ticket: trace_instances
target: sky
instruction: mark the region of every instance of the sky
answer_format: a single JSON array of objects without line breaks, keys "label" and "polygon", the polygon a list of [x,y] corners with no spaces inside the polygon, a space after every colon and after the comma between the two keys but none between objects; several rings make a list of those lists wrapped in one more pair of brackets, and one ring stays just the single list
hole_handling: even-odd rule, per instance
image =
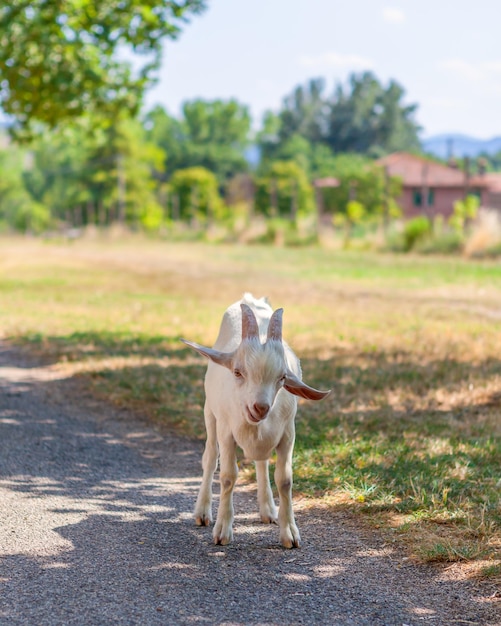
[{"label": "sky", "polygon": [[328,0],[207,0],[208,8],[202,15],[192,17],[178,40],[166,42],[158,84],[146,94],[146,109],[160,103],[173,115],[179,115],[182,102],[196,98],[211,99],[235,99],[249,106],[256,127],[266,110],[278,111],[282,101],[296,86],[316,77],[325,78],[328,94],[339,83],[345,83],[350,73],[371,70],[385,86],[393,78],[406,90],[405,104],[419,104],[415,119],[422,128],[421,139],[444,133],[460,133],[483,139],[501,135],[501,0]]}]

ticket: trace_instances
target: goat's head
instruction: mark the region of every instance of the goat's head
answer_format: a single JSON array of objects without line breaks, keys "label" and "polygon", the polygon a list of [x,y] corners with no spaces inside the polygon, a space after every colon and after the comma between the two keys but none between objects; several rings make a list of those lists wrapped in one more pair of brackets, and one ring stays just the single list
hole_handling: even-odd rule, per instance
[{"label": "goat's head", "polygon": [[265,344],[260,341],[258,324],[252,309],[242,302],[242,340],[236,350],[228,353],[205,347],[195,343],[183,340],[188,345],[214,362],[232,371],[235,389],[242,411],[249,423],[258,424],[267,417],[279,391],[283,388],[294,395],[313,400],[320,400],[330,393],[329,391],[319,391],[303,383],[288,367],[282,341],[282,321],[283,309],[277,309],[270,318]]}]

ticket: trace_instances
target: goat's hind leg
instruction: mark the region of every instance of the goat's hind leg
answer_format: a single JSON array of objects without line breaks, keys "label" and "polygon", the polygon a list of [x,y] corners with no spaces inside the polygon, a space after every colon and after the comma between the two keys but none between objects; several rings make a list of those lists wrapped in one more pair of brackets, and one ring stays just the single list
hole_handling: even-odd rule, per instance
[{"label": "goat's hind leg", "polygon": [[218,453],[218,449],[216,433],[216,421],[206,402],[204,409],[204,413],[207,436],[205,448],[202,459],[203,475],[202,482],[197,499],[194,513],[196,526],[208,526],[212,521],[212,489],[213,477],[217,467]]},{"label": "goat's hind leg", "polygon": [[258,498],[258,503],[260,516],[262,523],[277,523],[277,511],[274,500],[269,477],[269,461],[255,461],[256,471],[257,486]]}]

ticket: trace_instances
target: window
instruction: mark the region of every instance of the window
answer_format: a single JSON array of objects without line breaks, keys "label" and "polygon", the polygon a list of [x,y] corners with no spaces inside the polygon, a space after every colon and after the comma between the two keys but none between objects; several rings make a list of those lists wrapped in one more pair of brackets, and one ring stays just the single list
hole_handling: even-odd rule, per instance
[{"label": "window", "polygon": [[[413,202],[414,206],[419,207],[423,206],[423,193],[421,189],[415,189],[413,192]],[[434,206],[434,189],[429,188],[427,196],[427,206]]]}]

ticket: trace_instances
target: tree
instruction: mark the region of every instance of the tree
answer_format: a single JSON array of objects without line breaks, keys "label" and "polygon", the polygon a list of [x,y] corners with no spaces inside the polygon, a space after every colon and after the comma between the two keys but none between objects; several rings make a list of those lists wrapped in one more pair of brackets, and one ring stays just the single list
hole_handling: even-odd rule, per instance
[{"label": "tree", "polygon": [[34,199],[50,208],[54,218],[64,220],[77,209],[80,215],[79,222],[83,224],[94,222],[99,215],[99,221],[109,221],[112,217],[131,223],[143,223],[150,229],[162,219],[163,211],[157,196],[158,184],[152,174],[154,169],[161,170],[164,156],[162,150],[146,140],[144,130],[139,122],[122,113],[113,124],[105,128],[98,127],[90,116],[83,117],[77,123],[52,131],[47,130],[32,143],[33,165],[24,175],[26,186]]},{"label": "tree", "polygon": [[[395,150],[419,150],[418,127],[413,118],[417,106],[403,104],[405,92],[399,84],[392,80],[385,88],[370,71],[359,75],[353,74],[349,77],[348,85],[337,84],[332,97],[324,96],[324,82],[320,79],[311,80],[304,86],[297,86],[292,93],[284,99],[282,107],[278,114],[268,113],[264,120],[263,130],[258,134],[258,143],[265,160],[291,158],[291,148],[297,158],[299,145],[298,137],[303,140],[303,168],[305,158],[310,159],[309,170],[314,171],[312,146],[327,146],[334,154],[352,152],[376,157]],[[323,150],[322,159],[328,154]]]},{"label": "tree", "polygon": [[41,232],[47,228],[50,222],[50,212],[45,206],[32,198],[25,187],[22,176],[25,154],[20,150],[14,147],[0,151],[0,170],[3,174],[0,178],[0,227],[8,226],[23,231]]},{"label": "tree", "polygon": [[[26,130],[31,121],[40,121],[54,127],[63,119],[79,117],[85,112],[95,112],[112,118],[121,108],[137,113],[144,89],[152,83],[161,58],[162,43],[164,39],[177,37],[189,13],[200,13],[205,7],[205,0],[52,0],[10,0],[0,7],[0,102],[5,112],[14,116],[22,129]],[[124,59],[135,55],[139,70],[133,71],[131,62]]]},{"label": "tree", "polygon": [[363,206],[367,217],[394,217],[398,210],[395,199],[401,194],[401,185],[398,179],[393,177],[387,178],[383,169],[375,164],[373,160],[358,154],[343,154],[335,157],[333,161],[332,174],[340,183],[338,187],[322,190],[323,198],[323,205],[326,212],[346,215],[351,202],[355,201]]},{"label": "tree", "polygon": [[347,89],[338,84],[330,104],[330,109],[326,141],[334,152],[355,152],[372,156],[378,156],[395,150],[420,150],[418,137],[419,127],[413,118],[418,105],[404,105],[402,101],[405,92],[399,84],[391,80],[386,90],[371,72],[366,72],[360,75],[351,74]]},{"label": "tree", "polygon": [[295,161],[277,161],[271,163],[267,171],[257,180],[256,203],[256,211],[268,217],[285,217],[295,221],[297,216],[304,216],[310,214],[314,209],[313,191],[306,174]]},{"label": "tree", "polygon": [[281,141],[285,141],[295,134],[300,135],[311,142],[321,141],[325,138],[327,115],[327,104],[323,94],[325,87],[323,79],[311,79],[305,86],[299,86],[294,89],[293,93],[285,98],[279,115],[281,124],[279,134]]},{"label": "tree", "polygon": [[247,107],[232,99],[227,101],[219,100],[208,101],[200,99],[184,102],[182,109],[182,116],[180,120],[173,119],[159,106],[146,116],[145,121],[150,139],[158,143],[166,153],[166,176],[168,177],[178,169],[201,166],[216,174],[220,187],[230,177],[249,168],[244,153],[249,141],[251,118]]},{"label": "tree", "polygon": [[224,205],[219,194],[217,181],[213,173],[202,167],[193,167],[176,171],[169,182],[169,186],[171,209],[171,215],[173,219],[206,221],[212,218],[222,218],[224,211]]},{"label": "tree", "polygon": [[148,141],[155,144],[163,150],[165,156],[162,171],[162,177],[167,179],[178,169],[185,167],[187,162],[186,155],[186,148],[187,136],[182,122],[168,114],[162,106],[158,105],[144,116],[144,125]]}]

